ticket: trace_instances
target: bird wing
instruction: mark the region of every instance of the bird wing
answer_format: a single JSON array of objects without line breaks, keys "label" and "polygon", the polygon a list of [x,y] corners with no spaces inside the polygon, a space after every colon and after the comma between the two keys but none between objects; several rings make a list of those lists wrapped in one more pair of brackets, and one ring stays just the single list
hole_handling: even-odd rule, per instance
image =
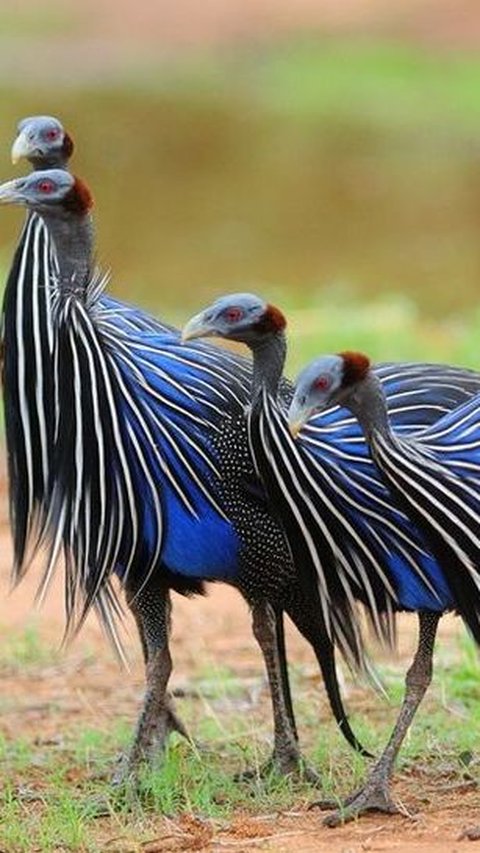
[{"label": "bird wing", "polygon": [[[339,509],[366,538],[394,585],[398,607],[409,609],[423,608],[437,610],[452,607],[452,595],[437,560],[433,558],[423,535],[403,507],[392,501],[388,488],[372,459],[358,422],[347,410],[337,406],[315,417],[302,432],[297,444],[313,477],[322,489],[329,488]],[[457,421],[453,412],[439,419],[439,414],[460,403],[469,411],[476,406],[473,402],[478,376],[472,372],[466,372],[464,388],[459,381],[461,370],[440,365],[381,365],[377,370],[388,404],[391,421],[398,433],[405,436],[421,430],[422,442],[452,421]],[[437,422],[436,426],[427,426],[435,417]],[[374,572],[370,583],[375,584]]]},{"label": "bird wing", "polygon": [[74,292],[60,292],[56,281],[57,267],[48,234],[40,218],[30,217],[13,266],[6,293],[5,400],[12,515],[18,578],[25,569],[32,552],[48,537],[49,549],[42,592],[46,589],[58,556],[63,550],[67,569],[66,601],[70,624],[79,623],[92,601],[109,608],[106,580],[114,569],[125,578],[130,571],[142,572],[141,580],[160,562],[172,572],[181,571],[195,577],[231,577],[237,570],[238,541],[219,501],[219,475],[211,448],[211,438],[228,411],[244,411],[248,366],[237,369],[237,357],[203,345],[181,346],[179,339],[152,322],[150,329],[140,328],[100,294],[97,278],[91,283],[98,299]]},{"label": "bird wing", "polygon": [[441,580],[451,590],[452,604],[461,614],[477,641],[480,642],[480,527],[479,523],[480,503],[480,479],[467,476],[460,477],[449,467],[443,464],[443,452],[434,454],[431,447],[425,448],[421,442],[390,435],[375,434],[372,446],[375,459],[387,479],[391,491],[398,503],[410,516],[422,533],[432,553],[436,558],[442,576]]},{"label": "bird wing", "polygon": [[435,423],[415,436],[416,444],[448,470],[463,479],[467,478],[476,483],[480,482],[480,395],[475,396],[446,414]]},{"label": "bird wing", "polygon": [[348,507],[351,500],[349,488],[339,477],[336,467],[328,465],[316,468],[310,455],[295,443],[289,434],[285,415],[265,390],[261,407],[256,407],[250,418],[249,437],[252,452],[269,498],[285,531],[299,577],[308,596],[315,596],[330,637],[340,648],[349,662],[361,667],[365,665],[362,634],[356,604],[359,599],[364,603],[377,633],[382,639],[391,641],[393,636],[393,613],[397,604],[395,590],[385,568],[385,547],[378,533],[364,521],[362,530]]},{"label": "bird wing", "polygon": [[[306,429],[305,438],[293,444],[288,434],[282,410],[271,400],[265,401],[258,428],[251,433],[252,446],[269,493],[278,503],[292,550],[304,557],[295,561],[311,582],[313,568],[324,602],[334,601],[336,595],[358,598],[366,604],[379,634],[384,631],[378,615],[396,608],[442,610],[453,606],[454,598],[440,561],[432,556],[430,545],[404,505],[395,505],[380,474],[370,458],[358,424],[338,407],[328,412],[326,418],[316,418],[312,429]],[[419,367],[415,367],[405,381],[401,371],[391,366],[382,369],[384,385],[389,396],[392,419],[401,418],[404,430],[427,419],[430,405],[441,408],[467,396],[469,392],[461,392],[456,384],[458,373],[453,369],[453,381],[443,367],[431,366],[432,390],[417,389]],[[458,432],[446,431],[446,426],[461,421],[465,435],[472,441],[477,404],[473,399],[439,421],[438,429],[425,430],[425,435],[443,432],[458,443]],[[472,376],[471,389],[476,386]]]}]

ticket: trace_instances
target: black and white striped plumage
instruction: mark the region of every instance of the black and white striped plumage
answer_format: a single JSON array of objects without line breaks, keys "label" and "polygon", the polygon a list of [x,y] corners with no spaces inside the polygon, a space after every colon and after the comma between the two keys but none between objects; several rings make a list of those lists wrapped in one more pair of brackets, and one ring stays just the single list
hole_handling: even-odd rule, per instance
[{"label": "black and white striped plumage", "polygon": [[[354,352],[318,359],[306,368],[299,377],[290,415],[292,422],[303,423],[308,414],[312,415],[337,401],[351,410],[364,430],[372,458],[397,504],[415,523],[436,560],[436,577],[439,607],[429,609],[419,597],[415,609],[456,610],[461,614],[476,640],[480,643],[480,397],[474,397],[416,435],[407,436],[394,433],[390,424],[382,388],[365,357]],[[319,387],[320,381],[327,386],[325,390]]]},{"label": "black and white striped plumage", "polygon": [[[190,321],[185,330],[186,337],[214,334],[248,343],[254,354],[253,403],[248,417],[251,452],[271,505],[285,530],[298,572],[310,593],[319,586],[318,605],[331,635],[349,657],[358,662],[361,657],[361,641],[355,602],[362,601],[378,635],[391,638],[393,613],[399,609],[415,609],[419,606],[440,611],[451,605],[450,592],[424,540],[406,514],[393,504],[356,428],[354,419],[336,408],[316,418],[304,441],[294,442],[288,430],[283,402],[277,391],[284,358],[283,329],[284,321],[279,311],[250,294],[235,294],[222,298]],[[405,428],[411,418],[422,418],[426,415],[418,403],[422,392],[418,387],[418,365],[407,366],[401,371],[394,365],[380,368],[379,374],[392,402],[392,415]],[[447,369],[444,388],[454,391],[456,382],[451,381],[451,369]]]}]

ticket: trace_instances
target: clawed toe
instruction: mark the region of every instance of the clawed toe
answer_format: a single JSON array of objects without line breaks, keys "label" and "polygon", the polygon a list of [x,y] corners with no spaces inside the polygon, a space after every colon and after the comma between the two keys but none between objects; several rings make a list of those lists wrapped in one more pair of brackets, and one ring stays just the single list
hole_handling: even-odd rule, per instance
[{"label": "clawed toe", "polygon": [[321,776],[314,768],[307,764],[302,761],[296,772],[300,778],[313,786],[319,788],[323,787],[323,781]]},{"label": "clawed toe", "polygon": [[[111,785],[115,788],[137,786],[143,768],[148,767],[155,770],[160,769],[165,756],[166,744],[166,738],[163,732],[149,732],[148,737],[136,740],[129,751],[119,756],[114,772],[111,778]],[[188,742],[193,749],[200,754],[208,751],[208,744],[188,738]]]},{"label": "clawed toe", "polygon": [[122,754],[117,761],[117,765],[111,778],[111,783],[112,787],[118,790],[120,788],[131,788],[138,787],[142,769],[147,766],[153,767],[160,766],[164,756],[164,743],[159,744],[151,743],[142,749],[137,742],[129,752]]},{"label": "clawed toe", "polygon": [[110,780],[111,786],[116,789],[123,787],[136,782],[138,778],[138,773],[140,762],[133,762],[128,754],[124,754],[119,757],[116,768]]},{"label": "clawed toe", "polygon": [[316,808],[320,810],[344,810],[357,800],[362,795],[363,789],[359,789],[354,791],[342,800],[339,798],[327,798],[314,801],[308,806],[309,810]]},{"label": "clawed toe", "polygon": [[370,788],[366,787],[356,794],[346,799],[341,806],[323,820],[324,825],[330,827],[335,827],[355,819],[366,813],[375,811],[390,814],[395,814],[399,813],[400,809],[392,800],[388,791],[382,787]]},{"label": "clawed toe", "polygon": [[330,811],[338,807],[338,799],[337,801],[333,799],[326,798],[324,799],[316,800],[309,804],[308,810],[312,810],[317,808],[322,811]]}]

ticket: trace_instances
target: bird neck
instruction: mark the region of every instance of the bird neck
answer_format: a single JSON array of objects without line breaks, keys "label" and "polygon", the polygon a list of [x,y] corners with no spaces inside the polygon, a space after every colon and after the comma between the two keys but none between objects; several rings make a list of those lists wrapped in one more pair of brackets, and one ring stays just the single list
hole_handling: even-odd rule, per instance
[{"label": "bird neck", "polygon": [[376,434],[388,436],[391,432],[386,401],[380,381],[374,373],[370,372],[349,394],[344,402],[356,417],[365,435],[366,440],[370,443]]},{"label": "bird neck", "polygon": [[284,332],[276,332],[251,345],[253,357],[252,398],[253,403],[259,400],[264,388],[272,395],[276,397],[286,358],[286,338]]},{"label": "bird neck", "polygon": [[60,285],[63,289],[79,291],[83,291],[91,278],[93,267],[93,256],[94,232],[92,216],[88,213],[81,214],[56,210],[51,212],[42,212],[41,214],[52,238],[55,246],[59,268]]},{"label": "bird neck", "polygon": [[51,156],[31,157],[29,161],[32,167],[33,171],[43,171],[51,169],[61,169],[68,170],[68,159],[62,156],[58,152],[51,155]]}]

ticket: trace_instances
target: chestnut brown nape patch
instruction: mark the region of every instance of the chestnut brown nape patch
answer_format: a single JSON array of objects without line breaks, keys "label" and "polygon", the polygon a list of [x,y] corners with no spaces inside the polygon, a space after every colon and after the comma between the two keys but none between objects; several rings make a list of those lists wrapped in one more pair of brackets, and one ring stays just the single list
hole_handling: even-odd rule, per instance
[{"label": "chestnut brown nape patch", "polygon": [[86,184],[79,179],[75,177],[75,181],[73,186],[65,196],[62,206],[69,211],[80,215],[85,214],[92,208],[94,203],[92,195]]},{"label": "chestnut brown nape patch", "polygon": [[286,328],[287,322],[285,317],[281,311],[271,304],[267,304],[266,308],[262,317],[255,325],[256,331],[265,334],[280,332]]},{"label": "chestnut brown nape patch", "polygon": [[344,370],[342,382],[342,386],[346,387],[362,380],[367,377],[370,367],[370,361],[368,357],[361,352],[344,351],[339,354],[344,363]]},{"label": "chestnut brown nape patch", "polygon": [[62,147],[62,152],[66,159],[70,159],[74,151],[74,144],[73,140],[69,134],[65,132],[64,135]]}]

